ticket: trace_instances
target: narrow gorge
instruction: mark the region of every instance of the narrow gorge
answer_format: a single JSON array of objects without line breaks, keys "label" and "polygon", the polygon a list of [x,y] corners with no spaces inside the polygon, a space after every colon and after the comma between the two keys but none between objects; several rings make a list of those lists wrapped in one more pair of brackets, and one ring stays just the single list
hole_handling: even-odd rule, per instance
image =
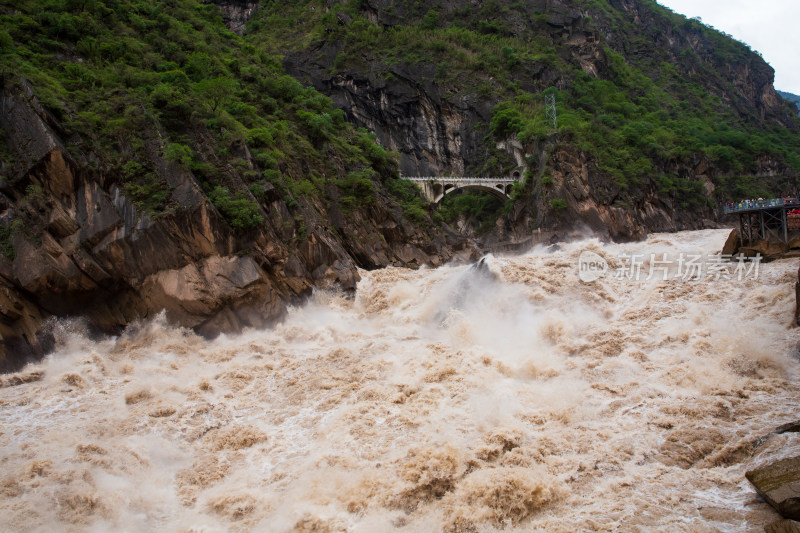
[{"label": "narrow gorge", "polygon": [[[453,0],[431,7],[374,0],[357,2],[260,2],[218,0],[213,4],[186,3],[170,9],[146,3],[129,10],[65,5],[44,17],[33,0],[3,11],[2,129],[4,140],[0,197],[2,367],[8,371],[52,348],[48,317],[83,316],[97,334],[119,332],[126,324],[165,309],[170,320],[206,335],[269,324],[319,286],[355,287],[360,267],[440,265],[457,257],[472,258],[498,244],[563,239],[576,230],[623,241],[641,239],[651,232],[716,227],[716,200],[749,192],[777,193],[797,185],[800,120],[772,88],[772,68],[743,45],[648,1],[487,3],[477,7]],[[521,178],[505,205],[468,204],[479,218],[469,225],[462,205],[442,209],[427,204],[402,176],[515,175]],[[558,115],[555,129],[544,118],[543,94],[553,95]],[[96,36],[85,36],[82,25],[94,29]],[[113,45],[115,33],[127,36]]]}]

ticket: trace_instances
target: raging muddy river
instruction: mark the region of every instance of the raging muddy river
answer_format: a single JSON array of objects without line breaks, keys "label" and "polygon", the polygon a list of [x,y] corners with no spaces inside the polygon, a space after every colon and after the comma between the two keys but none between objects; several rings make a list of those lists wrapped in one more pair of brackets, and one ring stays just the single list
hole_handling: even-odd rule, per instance
[{"label": "raging muddy river", "polygon": [[[272,329],[206,341],[159,318],[136,325],[118,338],[91,341],[76,321],[55,325],[59,349],[44,361],[0,379],[0,531],[468,531],[759,531],[776,516],[743,479],[757,445],[775,452],[794,446],[789,435],[758,441],[780,424],[799,418],[797,343],[800,333],[791,328],[797,261],[784,259],[736,274],[710,264],[693,278],[679,275],[683,254],[711,255],[722,247],[727,230],[658,234],[643,243],[607,244],[589,239],[516,257],[487,257],[484,268],[457,266],[415,271],[395,267],[362,274],[355,297],[321,291]],[[606,274],[590,284],[579,281],[579,256],[588,249],[608,264]]]}]

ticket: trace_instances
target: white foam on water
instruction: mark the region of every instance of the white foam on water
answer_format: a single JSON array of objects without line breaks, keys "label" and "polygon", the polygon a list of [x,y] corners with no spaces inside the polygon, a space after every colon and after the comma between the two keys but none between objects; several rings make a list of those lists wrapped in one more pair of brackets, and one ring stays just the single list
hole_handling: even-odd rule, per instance
[{"label": "white foam on water", "polygon": [[[591,237],[555,248],[538,247],[519,257],[486,257],[484,269],[458,265],[414,271],[396,267],[363,273],[355,298],[322,291],[273,328],[205,341],[186,330],[169,326],[163,316],[137,325],[118,338],[91,342],[78,321],[56,323],[57,352],[1,382],[0,402],[0,530],[145,531],[570,531],[585,530],[757,531],[776,517],[743,480],[757,443],[774,457],[798,447],[792,436],[780,435],[759,442],[780,424],[798,419],[798,362],[793,354],[800,335],[792,326],[797,263],[789,259],[761,265],[758,278],[722,281],[622,280],[613,275],[623,264],[620,254],[716,253],[728,234],[724,230],[655,234],[642,243],[606,244]],[[590,284],[579,281],[578,259],[588,249],[610,265],[605,276]]]}]

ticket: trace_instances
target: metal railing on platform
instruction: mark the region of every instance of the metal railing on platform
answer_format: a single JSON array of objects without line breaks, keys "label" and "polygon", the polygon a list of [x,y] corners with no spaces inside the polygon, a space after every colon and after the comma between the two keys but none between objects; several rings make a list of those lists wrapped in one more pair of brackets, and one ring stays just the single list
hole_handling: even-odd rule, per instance
[{"label": "metal railing on platform", "polygon": [[722,208],[724,214],[759,210],[783,207],[795,206],[800,208],[800,198],[796,197],[786,197],[784,198],[763,199],[753,200],[743,200],[739,202],[730,202],[723,205]]}]

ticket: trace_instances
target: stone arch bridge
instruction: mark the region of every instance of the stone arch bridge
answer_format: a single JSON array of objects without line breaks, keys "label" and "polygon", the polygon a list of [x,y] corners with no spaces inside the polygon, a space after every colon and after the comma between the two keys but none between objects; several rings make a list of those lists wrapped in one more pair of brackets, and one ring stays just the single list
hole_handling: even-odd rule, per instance
[{"label": "stone arch bridge", "polygon": [[416,183],[420,186],[426,199],[432,203],[438,203],[445,195],[461,189],[470,188],[485,191],[504,199],[509,197],[514,183],[520,181],[519,172],[515,172],[513,177],[403,177]]}]

